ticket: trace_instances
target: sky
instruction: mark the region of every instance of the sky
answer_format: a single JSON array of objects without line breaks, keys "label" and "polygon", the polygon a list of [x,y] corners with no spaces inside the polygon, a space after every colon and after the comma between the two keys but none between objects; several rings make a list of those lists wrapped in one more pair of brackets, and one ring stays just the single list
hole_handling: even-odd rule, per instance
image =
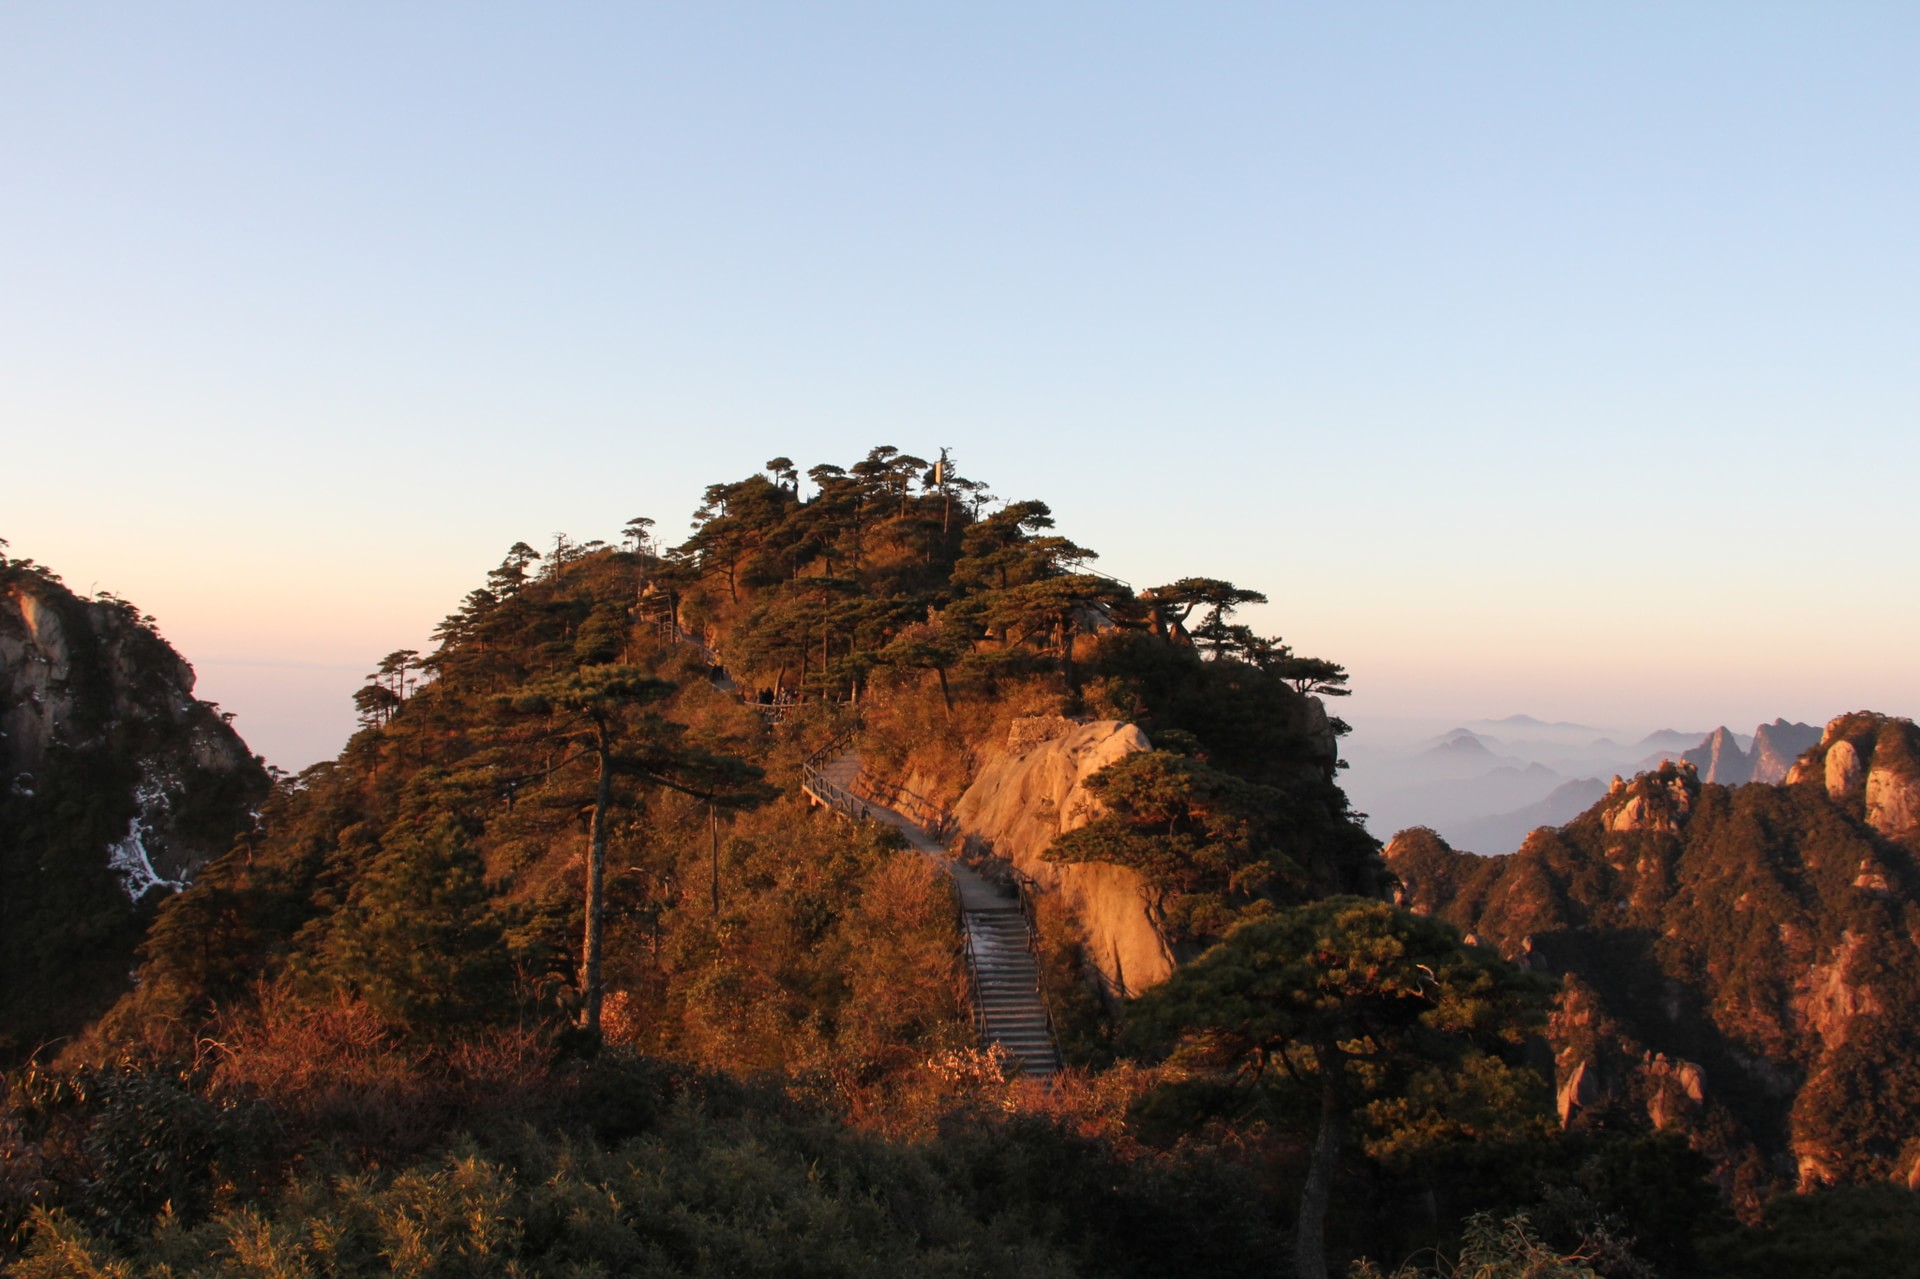
[{"label": "sky", "polygon": [[1531,714],[1624,730],[1916,711],[1920,437],[1920,7],[1904,4],[576,4],[135,3],[0,0],[0,536],[83,591],[111,590],[151,613],[256,750],[290,770],[333,755],[353,726],[350,695],[385,652],[417,646],[516,540],[613,539],[638,514],[676,536],[708,483],[745,477],[775,455],[848,465],[881,443],[929,458],[943,447],[1003,499],[1042,498],[1106,571],[1141,586],[1204,573],[1267,592],[1247,621],[1353,673],[1345,716],[1362,726]]}]

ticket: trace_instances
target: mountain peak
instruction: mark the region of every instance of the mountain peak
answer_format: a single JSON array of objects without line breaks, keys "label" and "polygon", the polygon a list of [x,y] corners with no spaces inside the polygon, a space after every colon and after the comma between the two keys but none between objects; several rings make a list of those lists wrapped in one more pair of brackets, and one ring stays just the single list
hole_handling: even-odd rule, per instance
[{"label": "mountain peak", "polygon": [[1430,755],[1492,755],[1483,741],[1476,735],[1466,731],[1457,736],[1453,736],[1426,751]]},{"label": "mountain peak", "polygon": [[1599,731],[1587,725],[1566,721],[1545,721],[1527,714],[1519,713],[1502,718],[1478,721],[1491,726],[1534,728],[1588,732],[1595,732]]},{"label": "mountain peak", "polygon": [[1812,725],[1777,718],[1772,723],[1760,725],[1755,729],[1751,754],[1752,768],[1751,780],[1773,784],[1784,781],[1794,761],[1803,753],[1819,743],[1822,730]]},{"label": "mountain peak", "polygon": [[1736,735],[1723,724],[1710,734],[1699,745],[1682,753],[1681,758],[1695,767],[1703,781],[1723,785],[1736,785],[1752,780],[1752,761],[1739,745]]}]

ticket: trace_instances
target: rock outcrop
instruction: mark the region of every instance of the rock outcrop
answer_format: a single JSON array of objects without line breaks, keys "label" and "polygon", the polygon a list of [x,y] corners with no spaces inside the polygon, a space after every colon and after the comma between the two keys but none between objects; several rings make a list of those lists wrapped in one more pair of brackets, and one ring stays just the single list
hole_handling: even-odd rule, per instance
[{"label": "rock outcrop", "polygon": [[1687,821],[1700,788],[1700,780],[1692,762],[1683,762],[1678,765],[1668,764],[1657,770],[1639,775],[1629,784],[1616,777],[1607,797],[1601,801],[1600,812],[1605,829],[1612,832],[1656,831],[1674,833]]},{"label": "rock outcrop", "polygon": [[1560,828],[1538,830],[1510,857],[1486,858],[1455,852],[1429,830],[1404,831],[1385,850],[1406,906],[1445,918],[1525,966],[1560,977],[1565,987],[1548,1032],[1556,1055],[1560,1109],[1567,1124],[1634,1125],[1680,1132],[1714,1160],[1736,1203],[1749,1211],[1779,1189],[1908,1177],[1920,1155],[1903,1100],[1920,1092],[1920,735],[1910,721],[1863,713],[1839,717],[1789,772],[1787,785],[1707,786],[1684,764],[1621,782],[1589,812]]},{"label": "rock outcrop", "polygon": [[77,1026],[124,987],[135,946],[155,903],[230,846],[268,790],[267,772],[215,708],[192,697],[194,672],[131,605],[109,596],[84,601],[30,563],[0,560],[0,962],[9,977],[0,993],[0,1060]]},{"label": "rock outcrop", "polygon": [[1075,722],[1052,716],[1014,721],[1006,744],[988,750],[976,778],[954,808],[955,825],[967,834],[971,852],[1003,858],[1049,893],[1079,922],[1087,956],[1115,993],[1137,994],[1164,979],[1174,968],[1173,956],[1153,920],[1153,896],[1141,875],[1126,867],[1094,863],[1054,864],[1041,857],[1057,836],[1084,825],[1100,812],[1085,781],[1126,754],[1151,749],[1139,727],[1119,721]]},{"label": "rock outcrop", "polygon": [[1831,720],[1817,744],[1796,762],[1785,780],[1791,785],[1818,780],[1833,801],[1857,813],[1866,823],[1887,837],[1901,838],[1920,833],[1920,731],[1911,720],[1856,711]]},{"label": "rock outcrop", "polygon": [[256,803],[265,796],[265,770],[214,706],[193,698],[194,671],[128,603],[108,598],[84,602],[48,576],[12,571],[0,600],[0,774],[16,797],[29,798],[47,785],[49,770],[77,754],[109,752],[130,768],[131,784],[124,795],[94,795],[96,805],[131,807],[121,853],[141,865],[129,871],[128,890],[136,898],[156,883],[179,883],[230,844],[232,831],[224,820],[204,829],[193,817],[208,789],[247,791]]}]

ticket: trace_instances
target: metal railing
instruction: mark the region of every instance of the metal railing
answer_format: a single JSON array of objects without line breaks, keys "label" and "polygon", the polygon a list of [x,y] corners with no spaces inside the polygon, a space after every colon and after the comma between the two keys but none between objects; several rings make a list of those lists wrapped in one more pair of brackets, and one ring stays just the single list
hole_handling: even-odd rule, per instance
[{"label": "metal railing", "polygon": [[817,801],[847,816],[862,820],[870,818],[870,809],[866,802],[851,790],[828,779],[824,772],[825,765],[851,748],[858,726],[843,730],[825,744],[807,756],[801,767],[801,789]]},{"label": "metal railing", "polygon": [[1130,583],[1112,574],[1091,567],[1084,561],[1062,559],[1059,566],[1073,575],[1080,575],[1097,577],[1116,583],[1131,593],[1133,589]]},{"label": "metal railing", "polygon": [[976,1035],[984,1039],[987,1029],[986,1007],[980,979],[979,957],[974,945],[972,928],[968,925],[963,895],[958,880],[949,875],[948,880],[960,938],[960,950],[966,972],[971,1016]]},{"label": "metal railing", "polygon": [[1028,926],[1028,951],[1034,957],[1035,989],[1040,1001],[1054,1058],[1056,1069],[1063,1065],[1059,1050],[1059,1037],[1053,1011],[1051,995],[1046,979],[1045,956],[1041,948],[1036,902],[1041,889],[1037,881],[1009,863],[1010,874],[1022,914]]},{"label": "metal railing", "polygon": [[[801,789],[813,799],[855,820],[873,820],[870,805],[862,796],[826,777],[824,768],[851,748],[859,728],[858,724],[843,730],[805,757],[801,767]],[[1059,1036],[1044,968],[1034,900],[1041,890],[1037,882],[1009,864],[1010,878],[1027,933],[1027,950],[1033,961],[1033,986],[1045,1024],[1054,1070],[1062,1067]],[[970,1011],[976,1033],[984,1041],[990,1029],[983,989],[981,959],[958,880],[949,875],[949,883],[961,937],[960,947],[968,978]],[[943,829],[952,827],[952,815],[939,811],[939,826]]]},{"label": "metal railing", "polygon": [[1027,922],[1030,936],[1030,948],[1037,956],[1038,936],[1039,932],[1035,899],[1042,890],[1034,879],[1009,862],[1008,867],[1009,878],[1013,885],[1016,897],[1023,915]]}]

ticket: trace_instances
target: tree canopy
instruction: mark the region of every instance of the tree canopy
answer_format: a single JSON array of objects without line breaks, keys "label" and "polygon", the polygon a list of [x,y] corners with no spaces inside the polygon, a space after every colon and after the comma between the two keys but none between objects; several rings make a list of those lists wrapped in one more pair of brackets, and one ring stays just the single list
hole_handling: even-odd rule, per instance
[{"label": "tree canopy", "polygon": [[[1139,1000],[1132,1015],[1135,1034],[1166,1039],[1185,1037],[1215,1060],[1235,1066],[1249,1086],[1297,1087],[1317,1096],[1319,1131],[1302,1193],[1294,1264],[1299,1279],[1325,1279],[1324,1226],[1333,1178],[1353,1117],[1372,1103],[1408,1095],[1414,1081],[1441,1069],[1457,1082],[1482,1085],[1508,1074],[1503,1061],[1543,1028],[1551,986],[1462,939],[1451,926],[1363,898],[1331,897],[1241,923],[1214,947]],[[1428,1091],[1436,1106],[1449,1090]]]}]

